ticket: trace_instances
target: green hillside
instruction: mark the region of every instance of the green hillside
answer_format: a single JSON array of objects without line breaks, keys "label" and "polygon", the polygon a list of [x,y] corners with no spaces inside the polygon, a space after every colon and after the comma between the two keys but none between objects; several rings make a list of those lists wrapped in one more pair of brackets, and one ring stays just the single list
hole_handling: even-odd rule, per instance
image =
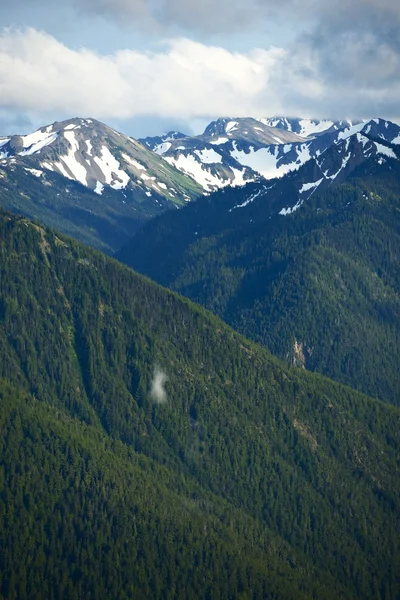
[{"label": "green hillside", "polygon": [[255,196],[260,186],[221,192],[206,199],[201,199],[177,214],[170,212],[146,225],[118,255],[120,259],[159,282],[204,305],[243,334],[263,344],[282,359],[324,374],[380,399],[398,404],[400,396],[400,379],[397,371],[400,360],[400,184],[399,161],[389,160],[383,164],[367,161],[344,183],[314,194],[294,214],[283,216],[274,212],[275,203],[285,204],[285,195],[294,204],[290,177],[276,182],[276,196],[260,197],[239,210],[244,197]]},{"label": "green hillside", "polygon": [[248,341],[203,309],[158,286],[98,252],[23,219],[0,213],[0,565],[0,598],[8,598],[397,598],[400,592],[399,409],[371,399],[341,385],[299,369],[289,369],[262,348]]}]

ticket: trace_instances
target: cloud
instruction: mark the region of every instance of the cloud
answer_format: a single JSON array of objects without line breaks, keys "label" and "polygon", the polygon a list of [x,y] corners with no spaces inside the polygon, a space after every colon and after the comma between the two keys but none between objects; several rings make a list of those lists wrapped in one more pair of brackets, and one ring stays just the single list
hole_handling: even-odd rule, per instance
[{"label": "cloud", "polygon": [[164,386],[169,377],[163,372],[157,365],[154,369],[153,379],[151,385],[150,396],[153,401],[158,404],[165,404],[167,401],[167,395]]},{"label": "cloud", "polygon": [[71,5],[76,9],[78,13],[87,13],[113,19],[122,24],[127,20],[142,25],[143,22],[154,25],[155,21],[152,8],[153,2],[146,0],[70,0]]},{"label": "cloud", "polygon": [[[301,32],[318,33],[322,29],[331,33],[347,31],[377,32],[379,36],[389,28],[395,32],[399,25],[400,7],[398,0],[338,0],[334,3],[318,0],[247,0],[244,4],[243,0],[204,0],[200,2],[196,0],[64,0],[57,9],[52,11],[54,4],[49,0],[14,0],[2,7],[2,22],[26,22],[26,16],[34,12],[46,20],[49,13],[54,14],[53,23],[61,10],[62,15],[77,13],[91,17],[102,17],[119,25],[123,24],[132,31],[146,27],[148,31],[152,28],[171,35],[171,27],[174,32],[180,31],[181,35],[191,36],[196,33],[208,35],[226,33],[246,35],[252,40],[256,31],[277,31],[280,36],[285,31],[292,31],[292,37],[297,37]],[[74,23],[76,28],[81,27],[81,20],[75,18]]]},{"label": "cloud", "polygon": [[172,121],[208,119],[218,116],[270,116],[276,114],[311,116],[366,117],[377,116],[399,119],[398,99],[400,95],[400,53],[396,51],[396,39],[378,39],[376,33],[342,31],[338,39],[323,40],[315,33],[301,35],[292,48],[253,49],[247,52],[233,52],[214,45],[207,45],[184,38],[170,39],[157,52],[124,50],[103,56],[85,48],[73,49],[61,43],[52,36],[34,29],[18,30],[7,29],[0,34],[0,110],[22,114],[41,125],[47,124],[50,115],[57,119],[75,116],[90,116],[101,120],[121,123],[152,116]]},{"label": "cloud", "polygon": [[334,3],[317,0],[282,0],[278,3],[274,0],[249,0],[245,3],[241,0],[204,0],[200,2],[196,0],[66,0],[80,12],[108,18],[135,27],[145,25],[164,29],[171,27],[188,35],[195,33],[211,34],[246,32],[249,37],[257,30],[271,31],[275,28],[291,30],[297,36],[301,31],[318,32],[322,28],[333,33],[344,31],[368,31],[385,30],[388,26],[395,30],[400,13],[398,0],[338,0]]},{"label": "cloud", "polygon": [[270,1],[250,0],[245,4],[240,0],[220,0],[216,2],[212,0],[204,0],[200,2],[193,0],[70,0],[78,12],[115,19],[118,23],[125,23],[145,25],[155,28],[162,28],[171,27],[181,31],[192,32],[214,33],[238,31],[248,26],[255,26],[274,12],[274,3]]},{"label": "cloud", "polygon": [[6,30],[0,37],[0,108],[39,113],[56,112],[90,116],[106,119],[111,117],[125,119],[140,115],[156,114],[166,117],[190,119],[197,116],[221,114],[246,114],[262,107],[261,97],[267,86],[270,73],[283,54],[281,49],[254,50],[247,54],[233,53],[218,47],[208,46],[182,38],[169,41],[164,50],[156,53],[124,50],[105,57],[85,49],[73,50],[60,43],[50,35],[31,29],[24,31]]}]

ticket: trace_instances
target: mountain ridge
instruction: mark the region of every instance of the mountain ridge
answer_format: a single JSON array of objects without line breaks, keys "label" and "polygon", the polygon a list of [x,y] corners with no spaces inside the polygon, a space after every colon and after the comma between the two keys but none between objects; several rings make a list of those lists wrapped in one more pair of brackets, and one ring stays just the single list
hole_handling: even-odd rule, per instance
[{"label": "mountain ridge", "polygon": [[399,146],[356,133],[282,178],[264,182],[253,182],[242,188],[224,189],[197,201],[176,214],[166,214],[145,226],[116,257],[153,279],[204,305],[244,334],[265,345],[283,359],[294,360],[295,348],[302,347],[302,364],[386,400],[397,403],[400,391],[396,364],[400,356],[400,335],[397,316],[399,308],[398,288],[400,276],[396,255],[399,251],[398,207],[400,173]]},{"label": "mountain ridge", "polygon": [[[202,135],[161,142],[153,146],[154,151],[164,157],[166,161],[197,180],[206,192],[230,185],[242,185],[247,182],[256,181],[261,177],[271,179],[282,176],[297,169],[311,159],[316,158],[330,147],[359,132],[371,137],[380,137],[388,143],[397,143],[400,139],[400,129],[396,124],[380,119],[372,119],[368,121],[320,121],[316,120],[276,118],[266,119],[243,118],[237,119],[221,118],[211,123]],[[307,137],[300,137],[294,130],[302,132]],[[288,135],[288,139],[283,139],[282,135]]]},{"label": "mountain ridge", "polygon": [[[257,119],[244,118],[237,120],[222,118],[209,124],[204,135],[189,139],[177,131],[169,132],[153,150],[93,119],[74,118],[46,126],[29,135],[2,138],[0,142],[0,203],[5,208],[35,219],[111,254],[123,247],[145,222],[171,208],[180,208],[203,193],[232,185],[240,188],[250,181],[262,183],[266,179],[289,176],[308,164],[309,176],[293,192],[298,198],[291,204],[281,205],[280,210],[290,212],[317,188],[322,189],[351,170],[367,151],[378,154],[383,152],[383,160],[395,154],[400,135],[400,127],[387,121],[375,119],[368,122],[326,121],[295,119]],[[331,147],[344,148],[343,154],[348,153],[348,139],[352,140],[353,154],[348,156],[348,165],[336,158],[337,170],[333,171]],[[356,152],[354,138],[356,133],[364,137],[357,140],[364,147]],[[312,136],[299,142],[293,130]],[[146,143],[152,145],[150,137]],[[221,133],[228,131],[225,138]]]},{"label": "mountain ridge", "polygon": [[201,188],[192,180],[184,176],[134,139],[126,137],[94,119],[75,118],[44,127],[26,136],[11,136],[0,141],[0,201],[3,207],[26,215],[74,236],[83,241],[111,253],[123,245],[146,220],[169,208],[181,206],[201,193]]}]

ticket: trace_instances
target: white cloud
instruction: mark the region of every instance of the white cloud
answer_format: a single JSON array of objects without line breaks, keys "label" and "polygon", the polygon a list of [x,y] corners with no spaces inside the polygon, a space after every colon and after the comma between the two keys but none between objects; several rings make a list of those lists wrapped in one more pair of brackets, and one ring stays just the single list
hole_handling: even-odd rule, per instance
[{"label": "white cloud", "polygon": [[312,43],[305,35],[292,50],[279,48],[257,49],[241,53],[180,38],[167,41],[156,53],[126,49],[109,55],[101,55],[87,49],[70,49],[52,36],[34,29],[21,30],[4,30],[0,35],[0,111],[26,115],[28,119],[45,125],[51,117],[91,116],[106,121],[122,121],[152,115],[166,119],[193,120],[218,116],[285,115],[360,117],[380,116],[394,119],[399,117],[396,99],[400,97],[399,66],[398,56],[389,48],[379,45],[362,71],[358,67],[364,56],[364,46],[360,47],[359,38],[348,37],[343,52],[330,53],[327,49],[322,53],[317,40]]},{"label": "white cloud", "polygon": [[246,114],[265,106],[274,112],[276,106],[270,106],[261,97],[267,88],[270,75],[284,54],[281,49],[254,50],[246,54],[232,53],[221,48],[208,46],[185,39],[176,39],[167,43],[164,50],[156,53],[124,50],[108,56],[102,56],[85,49],[73,50],[60,43],[50,35],[31,29],[24,31],[5,30],[0,37],[0,107],[39,113],[59,111],[73,115],[88,115],[105,119],[115,117],[123,119],[143,114],[156,114],[164,116],[190,118],[203,115],[228,114]]},{"label": "white cloud", "polygon": [[165,404],[167,401],[167,395],[164,386],[168,379],[168,377],[157,365],[154,370],[153,378],[150,391],[150,396],[155,403],[160,404]]}]

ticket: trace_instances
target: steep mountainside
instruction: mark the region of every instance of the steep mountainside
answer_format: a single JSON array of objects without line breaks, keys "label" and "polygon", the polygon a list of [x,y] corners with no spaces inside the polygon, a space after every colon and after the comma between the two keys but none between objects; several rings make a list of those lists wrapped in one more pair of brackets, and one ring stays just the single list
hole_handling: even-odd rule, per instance
[{"label": "steep mountainside", "polygon": [[135,140],[127,137],[92,119],[73,119],[45,127],[29,135],[0,139],[0,202],[3,207],[38,219],[78,238],[106,250],[115,250],[146,220],[171,207],[180,207],[200,193],[202,189],[191,179],[183,175]]},{"label": "steep mountainside", "polygon": [[219,119],[208,126],[203,135],[166,141],[154,146],[154,151],[163,156],[165,160],[195,179],[207,192],[229,185],[242,185],[246,182],[259,180],[261,176],[267,179],[279,177],[297,169],[312,158],[317,158],[332,145],[340,144],[350,136],[358,132],[365,136],[381,139],[389,143],[400,143],[400,128],[392,123],[378,118],[367,122],[331,121],[318,121],[280,118],[259,120],[247,118],[248,119]]},{"label": "steep mountainside", "polygon": [[286,367],[262,348],[246,340],[209,313],[140,276],[102,254],[39,227],[23,218],[0,214],[0,562],[0,593],[3,598],[215,598],[344,599],[395,598],[399,595],[398,564],[400,545],[399,409],[370,399],[318,375]]},{"label": "steep mountainside", "polygon": [[332,147],[294,173],[268,183],[252,184],[240,189],[224,190],[197,201],[178,214],[168,213],[151,223],[135,236],[130,244],[118,254],[118,258],[161,283],[181,292],[210,309],[244,334],[263,344],[282,358],[320,372],[387,401],[398,403],[400,396],[398,365],[400,361],[400,271],[398,258],[400,254],[400,175],[399,148],[393,144],[378,142],[358,133]]}]

